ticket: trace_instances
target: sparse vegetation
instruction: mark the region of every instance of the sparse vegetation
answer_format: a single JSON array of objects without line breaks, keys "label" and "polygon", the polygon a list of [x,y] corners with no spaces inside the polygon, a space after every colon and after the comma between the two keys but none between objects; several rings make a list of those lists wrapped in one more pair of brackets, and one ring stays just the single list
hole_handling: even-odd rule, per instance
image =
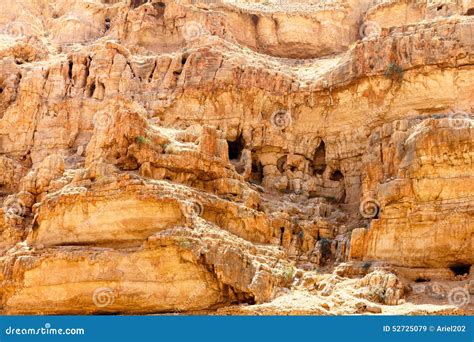
[{"label": "sparse vegetation", "polygon": [[399,65],[395,63],[390,63],[387,67],[384,73],[385,77],[395,81],[401,81],[403,78],[403,68]]},{"label": "sparse vegetation", "polygon": [[139,145],[146,144],[150,144],[151,140],[147,138],[144,136],[140,135],[136,137],[135,140]]},{"label": "sparse vegetation", "polygon": [[294,276],[296,272],[296,270],[294,266],[289,266],[285,268],[284,272],[284,276],[288,283],[292,281]]}]

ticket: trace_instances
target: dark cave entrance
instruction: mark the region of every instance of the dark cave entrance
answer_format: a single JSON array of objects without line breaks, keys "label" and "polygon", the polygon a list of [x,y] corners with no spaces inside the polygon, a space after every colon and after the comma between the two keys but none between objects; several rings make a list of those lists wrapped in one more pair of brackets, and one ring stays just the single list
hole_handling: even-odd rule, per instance
[{"label": "dark cave entrance", "polygon": [[96,88],[96,84],[94,83],[92,83],[89,88],[88,91],[88,97],[92,97],[94,94]]},{"label": "dark cave entrance", "polygon": [[449,267],[449,268],[453,273],[456,276],[470,275],[470,271],[471,265],[467,264],[457,264]]},{"label": "dark cave entrance", "polygon": [[415,279],[415,283],[429,282],[431,280],[429,279],[420,277]]},{"label": "dark cave entrance", "polygon": [[333,171],[330,177],[330,180],[335,181],[340,181],[344,179],[344,177],[341,171],[340,170],[337,170]]},{"label": "dark cave entrance", "polygon": [[230,160],[236,160],[240,159],[242,152],[244,148],[244,142],[241,134],[235,141],[227,141],[228,147],[228,155]]},{"label": "dark cave entrance", "polygon": [[263,167],[259,160],[252,160],[251,174],[250,178],[250,182],[259,185],[261,185],[263,180]]},{"label": "dark cave entrance", "polygon": [[164,15],[166,7],[166,4],[162,2],[155,2],[157,3],[153,3],[152,5],[155,9],[157,12],[156,18],[160,18]]},{"label": "dark cave entrance", "polygon": [[287,156],[285,155],[281,157],[277,160],[277,168],[279,171],[279,172],[283,174],[286,168],[287,160]]},{"label": "dark cave entrance", "polygon": [[252,23],[255,25],[257,25],[259,21],[259,17],[255,14],[252,14],[251,17]]},{"label": "dark cave entrance", "polygon": [[321,142],[315,151],[314,154],[312,165],[315,174],[322,175],[324,172],[326,168],[326,156],[325,145],[324,141],[321,141]]}]

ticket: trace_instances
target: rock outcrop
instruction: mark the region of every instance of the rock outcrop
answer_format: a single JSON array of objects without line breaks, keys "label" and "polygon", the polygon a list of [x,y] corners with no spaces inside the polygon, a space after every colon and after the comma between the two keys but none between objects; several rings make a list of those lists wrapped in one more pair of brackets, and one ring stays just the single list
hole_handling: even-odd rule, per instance
[{"label": "rock outcrop", "polygon": [[353,314],[358,313],[457,314],[471,312],[474,253],[474,11],[473,1],[382,1],[348,0],[323,1],[297,0],[279,1],[63,0],[19,0],[0,13],[0,271],[0,314],[147,314],[158,313],[277,314]]}]

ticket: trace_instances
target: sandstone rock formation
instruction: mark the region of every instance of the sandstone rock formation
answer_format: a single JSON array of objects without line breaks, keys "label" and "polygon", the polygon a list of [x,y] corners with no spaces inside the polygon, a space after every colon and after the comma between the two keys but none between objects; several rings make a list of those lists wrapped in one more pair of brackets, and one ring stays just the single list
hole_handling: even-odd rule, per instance
[{"label": "sandstone rock formation", "polygon": [[473,311],[474,215],[474,5],[472,1],[269,0],[265,1],[143,0],[18,0],[0,12],[0,245],[0,314],[132,314],[177,313],[236,314],[459,314]]}]

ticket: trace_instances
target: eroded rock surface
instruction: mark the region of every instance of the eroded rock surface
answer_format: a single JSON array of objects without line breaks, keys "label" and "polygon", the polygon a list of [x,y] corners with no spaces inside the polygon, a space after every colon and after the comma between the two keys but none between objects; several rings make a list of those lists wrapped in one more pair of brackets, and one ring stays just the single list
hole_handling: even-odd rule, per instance
[{"label": "eroded rock surface", "polygon": [[473,311],[474,211],[474,2],[334,0],[242,1],[98,0],[19,0],[0,13],[0,293],[1,314],[142,314],[165,313],[259,314],[460,314]]}]

